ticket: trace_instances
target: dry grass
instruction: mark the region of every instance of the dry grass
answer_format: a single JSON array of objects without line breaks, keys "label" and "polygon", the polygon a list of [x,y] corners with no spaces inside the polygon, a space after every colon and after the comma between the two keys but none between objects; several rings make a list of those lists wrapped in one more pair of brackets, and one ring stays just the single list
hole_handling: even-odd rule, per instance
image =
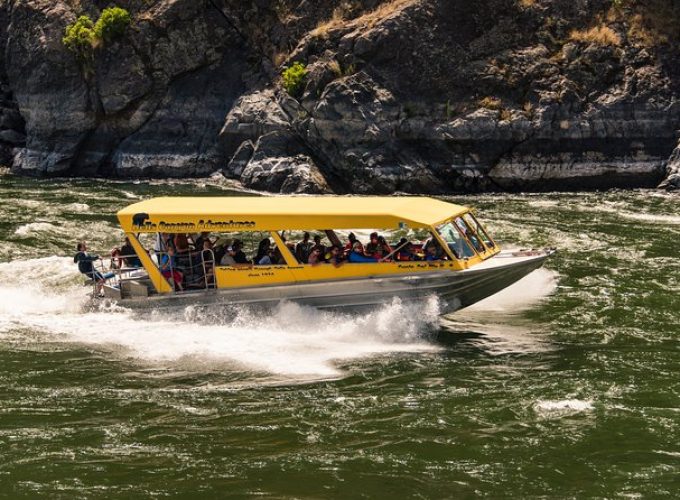
[{"label": "dry grass", "polygon": [[404,8],[417,2],[419,0],[391,0],[380,5],[373,10],[362,15],[352,20],[346,20],[347,14],[347,10],[341,7],[335,9],[331,18],[327,20],[320,22],[317,26],[311,33],[315,37],[327,38],[330,31],[338,28],[346,23],[351,27],[355,28],[357,27],[370,28],[374,27],[377,23]]},{"label": "dry grass", "polygon": [[657,45],[664,44],[669,42],[669,37],[665,34],[651,29],[645,19],[641,14],[635,14],[630,19],[630,26],[628,30],[628,35],[631,39],[635,39],[647,47],[651,47]]},{"label": "dry grass", "polygon": [[328,63],[328,68],[333,72],[336,77],[338,77],[342,76],[343,72],[340,64],[336,59],[332,60]]},{"label": "dry grass", "polygon": [[319,22],[317,26],[311,33],[313,36],[323,38],[328,38],[328,34],[331,30],[339,27],[343,24],[345,15],[344,10],[340,8],[335,8],[333,14],[331,18],[327,20]]},{"label": "dry grass", "polygon": [[288,52],[276,52],[272,57],[272,63],[277,67],[281,66],[286,60],[288,56]]},{"label": "dry grass", "polygon": [[482,99],[478,102],[479,106],[491,110],[497,110],[495,111],[501,110],[502,106],[502,101],[498,98],[489,96]]},{"label": "dry grass", "polygon": [[535,112],[534,107],[532,103],[528,101],[526,101],[523,106],[522,108],[524,114],[527,119],[533,119]]},{"label": "dry grass", "polygon": [[573,30],[570,35],[569,40],[589,43],[593,43],[605,46],[621,46],[621,37],[613,30],[605,25],[599,25],[586,30]]},{"label": "dry grass", "polygon": [[644,7],[638,7],[637,12],[629,17],[629,23],[628,36],[648,47],[671,43],[676,44],[680,39],[680,4],[658,0],[649,0],[649,4]]},{"label": "dry grass", "polygon": [[380,21],[408,6],[414,4],[417,0],[393,0],[382,4],[372,11],[365,14],[354,21],[366,25],[371,28]]},{"label": "dry grass", "polygon": [[499,120],[502,121],[510,121],[512,118],[512,113],[509,109],[505,108],[500,109]]}]

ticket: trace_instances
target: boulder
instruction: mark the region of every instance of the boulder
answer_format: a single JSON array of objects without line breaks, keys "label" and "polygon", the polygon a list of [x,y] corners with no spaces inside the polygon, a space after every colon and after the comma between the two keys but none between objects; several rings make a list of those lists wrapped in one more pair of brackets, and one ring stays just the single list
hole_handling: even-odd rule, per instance
[{"label": "boulder", "polygon": [[680,146],[678,146],[671,155],[668,162],[666,170],[666,177],[658,187],[669,191],[680,190]]},{"label": "boulder", "polygon": [[228,178],[239,179],[248,163],[252,158],[255,148],[254,144],[250,141],[246,139],[239,147],[229,162],[223,173]]},{"label": "boulder", "polygon": [[259,138],[255,145],[252,157],[245,167],[240,178],[243,185],[248,188],[272,192],[293,193],[320,193],[329,192],[328,185],[315,163],[308,154],[305,154],[304,146],[296,141],[295,137],[289,132],[276,131],[266,134]]}]

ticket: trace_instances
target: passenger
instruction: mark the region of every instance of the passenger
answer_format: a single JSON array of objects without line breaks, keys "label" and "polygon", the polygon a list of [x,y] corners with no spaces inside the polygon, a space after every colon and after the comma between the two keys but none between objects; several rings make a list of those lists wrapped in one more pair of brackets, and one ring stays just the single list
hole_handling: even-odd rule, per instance
[{"label": "passenger", "polygon": [[[365,255],[373,257],[376,257],[377,254],[382,254],[382,250],[379,241],[379,236],[377,232],[370,233],[370,241],[365,247]],[[382,255],[379,256],[382,257]]]},{"label": "passenger", "polygon": [[344,246],[343,250],[346,255],[350,253],[353,249],[354,243],[358,241],[354,233],[349,233],[348,238],[348,243]]},{"label": "passenger", "polygon": [[440,245],[433,241],[431,241],[426,244],[425,250],[426,250],[425,260],[428,261],[444,260],[445,258],[442,250]]},{"label": "passenger", "polygon": [[183,291],[184,289],[182,283],[183,279],[183,275],[176,267],[175,252],[173,248],[168,248],[167,253],[163,253],[161,256],[160,269],[163,276],[168,279],[172,278],[175,290]]},{"label": "passenger", "polygon": [[182,233],[178,233],[174,239],[174,244],[176,253],[178,254],[189,253],[190,249],[188,238],[186,234]]},{"label": "passenger", "polygon": [[215,257],[215,262],[220,263],[226,252],[229,245],[230,240],[223,237],[218,236],[212,245],[213,252]]},{"label": "passenger", "polygon": [[221,260],[220,264],[224,266],[229,266],[239,268],[248,267],[252,267],[252,263],[248,261],[242,249],[243,243],[237,239],[227,249],[226,253]]},{"label": "passenger", "polygon": [[77,263],[79,271],[90,279],[94,280],[97,284],[97,295],[101,294],[104,283],[115,275],[112,271],[104,274],[95,269],[93,263],[101,258],[97,255],[92,255],[87,252],[87,244],[83,241],[77,244],[77,252],[74,257],[74,263]]},{"label": "passenger", "polygon": [[123,266],[123,260],[121,256],[121,252],[120,248],[117,248],[117,247],[112,250],[110,254],[111,260],[111,268],[114,269],[121,269]]},{"label": "passenger", "polygon": [[158,238],[154,250],[158,253],[166,253],[168,248],[173,248],[175,251],[175,247],[174,240],[172,234],[168,233],[158,233]]},{"label": "passenger", "polygon": [[397,261],[411,261],[418,260],[417,255],[413,253],[413,245],[405,238],[401,238],[399,242],[397,243],[396,248],[397,249],[394,255],[394,259]]},{"label": "passenger", "polygon": [[272,264],[277,265],[285,264],[285,262],[280,250],[278,246],[273,249],[273,251],[271,254],[271,258]]},{"label": "passenger", "polygon": [[339,245],[333,245],[330,249],[330,256],[328,262],[332,264],[336,268],[341,266],[345,261],[344,253],[342,249]]},{"label": "passenger", "polygon": [[321,243],[321,236],[319,235],[315,235],[314,238],[314,245],[312,248],[312,252],[316,249],[320,250],[320,254],[321,256],[325,256],[326,251],[326,247]]},{"label": "passenger", "polygon": [[163,252],[167,252],[169,248],[171,248],[176,251],[178,250],[175,246],[175,238],[169,233],[165,233],[165,235],[163,241]]},{"label": "passenger", "polygon": [[348,257],[348,262],[355,263],[374,263],[378,261],[373,257],[365,255],[364,251],[363,246],[359,241],[356,241],[351,252]]},{"label": "passenger", "polygon": [[321,252],[321,248],[317,247],[315,247],[311,252],[308,259],[308,264],[312,265],[313,266],[320,264],[324,261],[324,257]]},{"label": "passenger", "polygon": [[264,238],[259,244],[257,254],[255,255],[254,262],[257,265],[272,265],[272,255],[271,242],[268,238]]},{"label": "passenger", "polygon": [[383,236],[378,236],[378,242],[380,246],[380,252],[382,255],[378,258],[379,260],[388,261],[392,260],[393,254],[392,256],[393,250],[387,242]]},{"label": "passenger", "polygon": [[[197,251],[202,251],[204,248],[204,241],[208,240],[209,241],[210,241],[209,237],[210,233],[208,232],[200,232],[197,237],[193,238],[192,239],[194,245],[194,249]],[[213,243],[211,241],[211,248]]]},{"label": "passenger", "polygon": [[303,240],[298,243],[295,249],[295,255],[299,263],[308,263],[308,259],[312,249],[314,245],[310,240],[310,234],[306,231],[303,236]]},{"label": "passenger", "polygon": [[124,245],[120,249],[120,255],[124,262],[126,267],[132,267],[137,268],[142,267],[142,263],[130,241],[129,237],[125,237]]},{"label": "passenger", "polygon": [[382,248],[384,253],[388,255],[394,251],[383,236],[379,236],[378,241]]}]

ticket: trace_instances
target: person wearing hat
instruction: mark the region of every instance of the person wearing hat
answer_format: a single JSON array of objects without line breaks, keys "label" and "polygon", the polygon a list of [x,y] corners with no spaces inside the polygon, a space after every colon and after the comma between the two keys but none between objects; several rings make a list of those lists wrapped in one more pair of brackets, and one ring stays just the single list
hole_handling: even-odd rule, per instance
[{"label": "person wearing hat", "polygon": [[231,246],[228,247],[226,252],[222,258],[220,263],[222,266],[239,267],[252,267],[252,263],[249,262],[245,254],[242,250],[243,244],[239,239],[235,239]]}]

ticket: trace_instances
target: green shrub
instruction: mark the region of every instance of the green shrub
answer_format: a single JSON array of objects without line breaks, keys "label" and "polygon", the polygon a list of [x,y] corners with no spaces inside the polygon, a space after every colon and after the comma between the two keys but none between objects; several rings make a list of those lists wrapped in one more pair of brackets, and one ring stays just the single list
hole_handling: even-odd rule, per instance
[{"label": "green shrub", "polygon": [[86,57],[89,53],[92,47],[94,40],[94,25],[91,19],[87,16],[80,16],[75,23],[68,25],[65,31],[65,35],[62,39],[62,43],[70,50],[78,56],[82,58]]},{"label": "green shrub", "polygon": [[101,41],[109,41],[122,35],[124,31],[131,21],[131,16],[127,10],[117,7],[111,7],[103,10],[96,24],[87,16],[83,15],[78,18],[75,23],[68,25],[65,30],[65,35],[62,39],[62,43],[80,59],[85,60],[91,59],[93,55],[92,49]]},{"label": "green shrub", "polygon": [[101,40],[109,41],[121,36],[129,25],[131,21],[131,17],[129,12],[122,8],[114,6],[104,9],[101,14],[94,27],[94,33],[97,38]]},{"label": "green shrub", "polygon": [[308,72],[304,64],[296,61],[292,66],[283,71],[282,75],[284,87],[289,94],[294,97],[298,97],[303,91],[303,85]]}]

